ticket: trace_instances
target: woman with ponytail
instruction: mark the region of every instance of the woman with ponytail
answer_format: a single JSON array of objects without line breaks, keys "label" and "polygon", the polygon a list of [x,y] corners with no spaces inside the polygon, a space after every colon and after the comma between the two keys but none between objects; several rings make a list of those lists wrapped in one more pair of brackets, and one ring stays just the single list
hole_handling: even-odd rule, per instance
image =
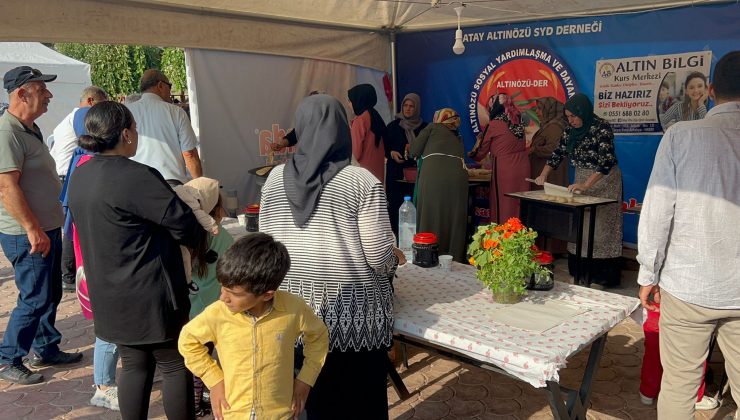
[{"label": "woman with ponytail", "polygon": [[86,134],[80,137],[79,146],[95,154],[92,159],[77,168],[71,177],[69,189],[69,207],[74,219],[86,275],[91,307],[95,317],[94,327],[96,336],[117,346],[122,362],[118,388],[118,400],[123,420],[147,418],[155,366],[163,373],[163,400],[165,412],[169,419],[194,419],[193,379],[177,349],[177,340],[182,326],[187,322],[190,306],[188,289],[179,244],[195,248],[197,236],[202,229],[188,206],[179,199],[157,170],[129,159],[136,153],[138,138],[135,121],[131,113],[124,105],[114,102],[102,102],[92,106],[85,119]]}]

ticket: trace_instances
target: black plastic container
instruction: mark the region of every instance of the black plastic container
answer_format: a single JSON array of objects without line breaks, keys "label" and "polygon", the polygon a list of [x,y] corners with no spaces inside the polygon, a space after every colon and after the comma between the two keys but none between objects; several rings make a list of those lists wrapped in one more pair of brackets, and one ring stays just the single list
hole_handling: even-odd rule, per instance
[{"label": "black plastic container", "polygon": [[414,235],[412,247],[413,253],[413,264],[426,268],[436,267],[439,263],[439,256],[437,238],[434,233],[418,233]]},{"label": "black plastic container", "polygon": [[246,231],[249,232],[259,232],[259,216],[260,206],[257,204],[253,204],[248,206],[245,213]]}]

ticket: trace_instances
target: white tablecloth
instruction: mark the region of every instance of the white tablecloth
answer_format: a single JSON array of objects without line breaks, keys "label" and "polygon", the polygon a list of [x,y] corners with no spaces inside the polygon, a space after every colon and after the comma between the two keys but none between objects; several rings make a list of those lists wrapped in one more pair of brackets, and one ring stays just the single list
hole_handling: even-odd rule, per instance
[{"label": "white tablecloth", "polygon": [[536,387],[545,387],[547,381],[559,381],[558,370],[566,366],[566,359],[612,328],[632,313],[639,305],[639,299],[557,282],[553,290],[545,292],[530,292],[525,299],[536,303],[551,300],[559,300],[587,311],[541,333],[517,328],[493,321],[493,312],[506,306],[494,303],[490,293],[475,277],[475,267],[453,263],[452,272],[446,273],[437,268],[425,269],[409,264],[398,269],[394,284],[396,296],[394,311],[396,333],[419,339],[460,352],[473,359],[495,365],[516,377]]},{"label": "white tablecloth", "polygon": [[[612,328],[632,313],[639,305],[639,301],[634,298],[557,282],[553,290],[545,292],[530,292],[526,300],[536,303],[548,300],[559,300],[587,311],[541,333],[521,329],[494,321],[494,310],[506,307],[492,302],[491,294],[475,277],[475,268],[453,262],[451,273],[444,273],[440,268],[424,269],[409,263],[397,270],[398,277],[394,282],[396,296],[394,310],[396,332],[454,350],[474,359],[495,365],[535,387],[544,387],[547,381],[559,381],[558,370],[566,366],[566,359]],[[225,218],[222,225],[237,239],[247,233],[244,227],[238,225],[236,219]]]}]

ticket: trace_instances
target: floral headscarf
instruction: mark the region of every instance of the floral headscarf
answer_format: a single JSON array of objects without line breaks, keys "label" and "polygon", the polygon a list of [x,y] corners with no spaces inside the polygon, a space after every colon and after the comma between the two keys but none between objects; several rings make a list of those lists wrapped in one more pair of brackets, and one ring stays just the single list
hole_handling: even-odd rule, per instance
[{"label": "floral headscarf", "polygon": [[439,123],[444,125],[451,130],[456,130],[460,126],[461,122],[460,116],[454,109],[448,108],[444,108],[435,112],[433,119],[433,123]]},{"label": "floral headscarf", "polygon": [[505,94],[506,98],[502,104],[498,95],[503,94],[498,92],[490,97],[488,102],[489,106],[489,121],[500,120],[507,123],[510,131],[519,139],[524,138],[524,127],[521,121],[521,113],[513,102],[512,97]]}]

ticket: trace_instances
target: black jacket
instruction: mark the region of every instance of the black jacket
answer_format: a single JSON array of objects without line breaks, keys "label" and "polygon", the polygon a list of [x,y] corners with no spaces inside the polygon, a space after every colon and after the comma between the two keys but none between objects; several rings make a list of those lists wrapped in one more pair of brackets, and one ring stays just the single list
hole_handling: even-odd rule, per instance
[{"label": "black jacket", "polygon": [[179,244],[193,247],[200,226],[190,208],[181,201],[159,173],[154,169],[121,156],[97,156],[73,171],[69,187],[69,205],[79,237],[93,313],[96,336],[112,343],[130,345],[157,343],[177,339],[181,327],[187,322],[189,309],[188,289]]}]

